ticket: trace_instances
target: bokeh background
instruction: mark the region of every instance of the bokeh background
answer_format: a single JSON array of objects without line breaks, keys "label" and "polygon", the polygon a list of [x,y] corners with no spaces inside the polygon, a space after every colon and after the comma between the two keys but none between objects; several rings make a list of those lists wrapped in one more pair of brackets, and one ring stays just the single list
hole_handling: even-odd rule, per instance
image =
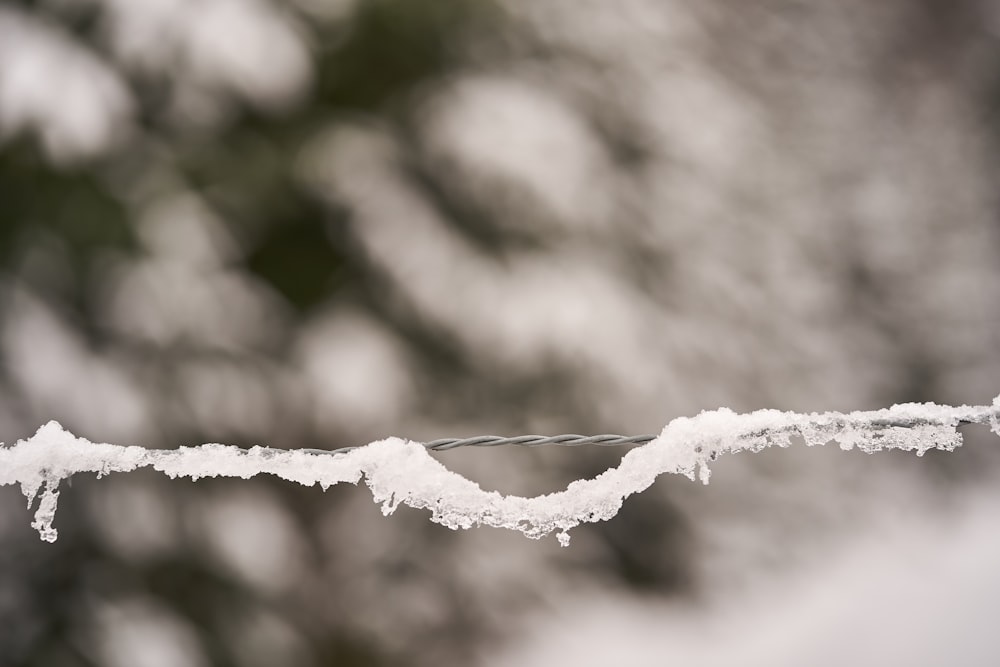
[{"label": "bokeh background", "polygon": [[[288,0],[5,0],[0,6],[0,439],[12,444],[52,418],[89,440],[163,447],[207,443],[335,448],[395,435],[418,439],[496,433],[656,433],[671,418],[709,409],[852,410],[910,401],[987,404],[1000,390],[1000,3],[990,0],[702,0]],[[63,488],[54,546],[38,541],[16,488],[0,488],[0,665],[56,667],[463,665],[998,664],[1000,493],[996,437],[970,427],[962,451],[923,457],[798,448],[718,461],[711,486],[663,478],[608,523],[577,528],[569,549],[498,530],[448,531],[408,508],[384,519],[364,488],[307,489],[271,479],[174,481],[143,471]],[[487,488],[535,496],[613,466],[623,449],[451,451],[438,457]]]}]

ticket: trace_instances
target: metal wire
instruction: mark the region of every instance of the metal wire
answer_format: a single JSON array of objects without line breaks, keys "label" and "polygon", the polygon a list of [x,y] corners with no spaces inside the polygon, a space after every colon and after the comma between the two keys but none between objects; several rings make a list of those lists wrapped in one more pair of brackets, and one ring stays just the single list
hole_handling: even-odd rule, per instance
[{"label": "metal wire", "polygon": [[[609,446],[643,444],[652,441],[657,435],[626,436],[614,434],[605,434],[588,436],[576,434],[565,434],[556,436],[526,435],[509,437],[490,435],[486,435],[463,438],[444,438],[423,443],[428,450],[443,451],[466,446],[489,447],[512,445],[531,447],[549,445],[572,446],[590,445]],[[345,447],[333,450],[305,449],[301,451],[313,454],[336,454],[348,452],[357,447]]]},{"label": "metal wire", "polygon": [[[602,446],[636,445],[647,443],[655,439],[656,435],[625,436],[614,434],[590,435],[564,434],[555,436],[527,435],[509,437],[492,435],[485,435],[463,438],[444,438],[422,443],[430,451],[445,451],[461,447],[491,447],[513,445],[531,447],[552,445],[567,446],[595,445]],[[876,431],[894,428],[911,428],[930,425],[946,425],[944,421],[922,418],[901,419],[860,419],[857,424]],[[985,407],[970,409],[969,413],[960,416],[952,422],[960,425],[989,423],[990,417],[998,415],[995,411]],[[853,424],[853,420],[847,415],[825,416],[816,414],[816,419],[841,428]],[[768,430],[764,432],[745,432],[741,437],[752,438],[789,432],[799,432],[800,426],[790,426]],[[309,454],[326,455],[345,453],[357,448],[353,446],[331,450],[315,449],[298,450]]]}]

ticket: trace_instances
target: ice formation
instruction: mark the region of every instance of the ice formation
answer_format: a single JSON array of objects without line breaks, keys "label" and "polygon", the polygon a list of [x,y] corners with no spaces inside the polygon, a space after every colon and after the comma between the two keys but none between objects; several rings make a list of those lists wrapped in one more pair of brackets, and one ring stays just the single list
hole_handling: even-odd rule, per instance
[{"label": "ice formation", "polygon": [[953,450],[963,442],[955,427],[964,423],[988,424],[1000,436],[1000,395],[991,406],[942,406],[934,404],[904,404],[872,412],[799,414],[766,409],[742,415],[725,408],[671,421],[656,439],[625,454],[619,465],[592,479],[574,481],[564,491],[528,498],[484,491],[476,483],[448,470],[420,444],[392,437],[337,455],[254,447],[250,449],[214,444],[167,450],[93,443],[70,434],[54,421],[43,426],[30,438],[0,449],[0,485],[20,484],[29,506],[41,495],[32,526],[50,543],[58,537],[53,525],[60,481],[82,472],[105,474],[151,467],[171,477],[251,477],[264,472],[308,486],[318,484],[324,489],[338,483],[365,480],[386,516],[401,504],[431,510],[431,520],[453,529],[487,525],[519,531],[534,539],[558,530],[559,544],[568,545],[568,530],[582,523],[612,519],[626,498],[649,487],[661,473],[677,473],[709,482],[709,463],[720,455],[747,450],[754,452],[773,445],[788,447],[796,435],[812,446],[837,441],[844,450],[856,447],[870,453],[891,448],[914,451],[920,456],[929,449]]}]

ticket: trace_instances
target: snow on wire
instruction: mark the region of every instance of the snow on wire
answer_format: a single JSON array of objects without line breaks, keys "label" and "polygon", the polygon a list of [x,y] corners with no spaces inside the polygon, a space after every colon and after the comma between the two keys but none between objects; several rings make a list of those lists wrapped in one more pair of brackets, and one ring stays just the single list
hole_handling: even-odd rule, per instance
[{"label": "snow on wire", "polygon": [[[766,409],[742,415],[725,408],[671,421],[659,435],[624,455],[619,465],[592,479],[573,481],[564,491],[528,498],[484,491],[475,483],[450,470],[427,452],[435,443],[484,445],[519,444],[573,444],[587,439],[583,436],[523,436],[511,439],[488,436],[464,440],[443,440],[423,445],[394,437],[345,451],[289,450],[255,447],[248,449],[216,444],[165,450],[92,443],[67,432],[55,421],[42,426],[32,437],[0,449],[0,485],[19,484],[30,506],[41,495],[32,525],[44,540],[54,542],[58,534],[53,525],[61,481],[81,472],[105,474],[151,467],[173,478],[238,477],[246,479],[264,473],[309,486],[318,484],[324,489],[341,482],[358,483],[363,477],[386,516],[401,504],[431,510],[431,520],[453,529],[484,525],[513,529],[536,539],[555,531],[562,546],[569,544],[568,530],[582,523],[612,519],[626,498],[649,487],[661,473],[675,473],[709,482],[709,463],[722,454],[744,451],[756,452],[770,446],[788,447],[796,436],[811,446],[837,442],[845,451],[856,447],[869,453],[885,449],[915,451],[919,456],[931,449],[951,451],[963,443],[957,427],[964,424],[987,424],[1000,436],[1000,395],[988,406],[943,406],[930,403],[897,405],[883,410],[847,413],[834,412],[803,414]],[[650,437],[589,436],[606,444],[613,438],[645,440]]]}]

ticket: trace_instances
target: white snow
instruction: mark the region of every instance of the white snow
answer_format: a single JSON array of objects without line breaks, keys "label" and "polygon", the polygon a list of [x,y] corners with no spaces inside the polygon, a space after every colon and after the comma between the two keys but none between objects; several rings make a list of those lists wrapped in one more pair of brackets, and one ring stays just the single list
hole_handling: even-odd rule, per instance
[{"label": "white snow", "polygon": [[482,667],[549,667],[554,664],[594,667],[616,664],[643,667],[678,665],[704,667],[842,667],[846,665],[878,665],[992,667],[998,664],[995,619],[1000,617],[1000,576],[995,565],[1000,556],[1000,534],[997,530],[1000,497],[986,486],[959,498],[943,512],[935,512],[935,499],[906,511],[868,517],[874,522],[806,561],[784,560],[780,569],[754,572],[751,585],[734,587],[709,575],[696,605],[682,597],[635,596],[585,582],[566,596],[518,618],[512,631],[500,646],[483,652]]},{"label": "white snow", "polygon": [[789,447],[793,436],[801,436],[810,447],[836,440],[844,450],[856,447],[868,453],[895,448],[922,454],[930,449],[952,451],[963,442],[955,427],[962,421],[995,425],[1000,397],[990,406],[954,407],[931,404],[905,404],[871,412],[804,414],[766,410],[741,415],[725,408],[671,421],[656,439],[625,454],[619,466],[591,479],[574,481],[563,491],[529,498],[484,491],[479,485],[449,470],[418,443],[391,437],[342,454],[331,455],[256,447],[247,450],[215,443],[166,451],[95,443],[74,436],[54,421],[43,426],[30,438],[0,449],[0,485],[19,484],[30,505],[42,493],[33,524],[44,541],[55,541],[57,534],[53,526],[60,481],[82,472],[105,474],[151,467],[173,478],[232,477],[249,478],[264,472],[308,486],[318,484],[324,489],[341,482],[357,483],[363,476],[385,515],[393,512],[400,504],[432,510],[431,520],[453,529],[484,525],[513,529],[536,539],[555,531],[562,546],[569,544],[568,530],[582,523],[612,519],[626,498],[647,488],[663,473],[675,473],[709,482],[709,463],[720,455],[747,450],[755,452],[773,445]]}]

